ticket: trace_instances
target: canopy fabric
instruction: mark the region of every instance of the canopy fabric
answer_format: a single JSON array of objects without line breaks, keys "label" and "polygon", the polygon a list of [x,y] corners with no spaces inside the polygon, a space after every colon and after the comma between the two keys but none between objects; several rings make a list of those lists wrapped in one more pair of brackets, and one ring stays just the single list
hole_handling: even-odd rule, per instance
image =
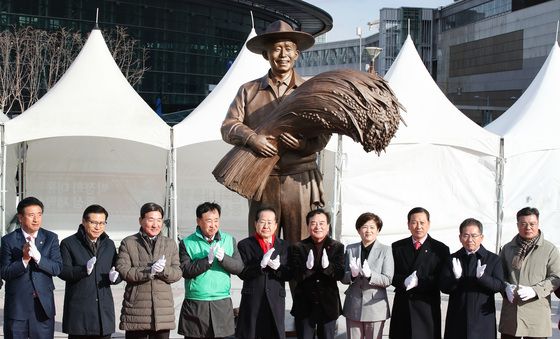
[{"label": "canopy fabric", "polygon": [[418,206],[426,208],[431,214],[431,235],[449,244],[452,249],[459,247],[458,230],[460,222],[469,217],[477,218],[485,224],[486,243],[492,250],[495,244],[496,212],[495,162],[499,152],[500,137],[484,130],[467,118],[451,104],[432,79],[421,60],[409,36],[385,78],[407,111],[403,116],[407,126],[401,125],[387,150],[379,156],[365,153],[358,145],[344,138],[345,163],[343,167],[342,188],[342,241],[346,243],[359,240],[355,227],[355,221],[361,213],[368,211],[378,214],[385,223],[379,238],[385,243],[409,236],[406,217],[409,210]]},{"label": "canopy fabric", "polygon": [[5,140],[6,144],[52,137],[73,136],[89,136],[106,137],[134,141],[170,150],[170,128],[143,100],[130,85],[119,69],[106,45],[100,30],[94,28],[79,54],[61,79],[44,96],[21,115],[5,123]]},{"label": "canopy fabric", "polygon": [[453,146],[462,148],[497,157],[499,153],[499,137],[483,129],[463,114],[451,103],[433,80],[418,54],[410,36],[408,36],[392,66],[384,77],[388,82],[407,112],[402,114],[407,127],[401,123],[392,144],[425,143]]},{"label": "canopy fabric", "polygon": [[503,220],[502,244],[508,243],[517,232],[516,221],[516,212],[524,207],[529,206],[538,208],[540,212],[540,227],[543,231],[547,239],[560,246],[560,181],[560,140],[557,129],[560,122],[560,110],[555,102],[558,92],[558,79],[560,79],[560,49],[557,42],[555,42],[545,62],[527,89],[514,105],[493,122],[485,128],[502,136],[503,140],[505,161],[503,177],[503,206],[502,210]]},{"label": "canopy fabric", "polygon": [[166,167],[168,154],[160,148],[131,141],[94,137],[65,137],[36,140],[28,142],[26,167],[24,181],[26,189],[26,196],[37,196],[45,205],[43,221],[46,228],[53,230],[62,238],[74,233],[81,222],[84,209],[91,204],[99,204],[105,207],[109,213],[107,231],[111,238],[119,240],[138,231],[139,225],[140,207],[147,202],[154,202],[164,206],[166,189]]},{"label": "canopy fabric", "polygon": [[[244,45],[231,67],[219,83],[203,102],[180,123],[173,127],[174,148],[180,148],[184,146],[207,141],[221,140],[220,128],[230,105],[242,84],[265,75],[269,68],[269,64],[261,55],[250,52],[245,45]],[[256,35],[255,30],[253,28],[245,41],[247,41]]]},{"label": "canopy fabric", "polygon": [[560,77],[560,46],[555,42],[546,60],[534,79],[519,99],[503,114],[493,122],[486,126],[486,130],[496,133],[504,138],[504,157],[509,158],[523,153],[560,148],[560,139],[558,135],[558,126],[560,122],[560,110],[558,105],[555,101],[558,97],[558,81]]}]

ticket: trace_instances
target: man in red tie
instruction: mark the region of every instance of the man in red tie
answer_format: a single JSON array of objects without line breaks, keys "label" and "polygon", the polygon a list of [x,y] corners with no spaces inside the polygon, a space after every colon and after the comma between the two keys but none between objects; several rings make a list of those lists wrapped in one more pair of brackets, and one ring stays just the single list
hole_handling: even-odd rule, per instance
[{"label": "man in red tie", "polygon": [[390,332],[390,339],[441,339],[441,332],[440,291],[438,287],[438,279],[442,268],[450,254],[448,246],[430,237],[428,233],[430,226],[430,213],[422,207],[415,207],[408,214],[408,228],[412,236],[392,243],[395,273],[391,284],[395,287],[395,296],[393,305]]},{"label": "man in red tie", "polygon": [[1,244],[0,266],[1,276],[6,282],[6,289],[4,309],[4,338],[54,338],[54,324],[55,308],[53,291],[54,287],[52,276],[56,276],[61,272],[63,264],[57,235],[42,228],[43,203],[35,197],[26,197],[17,205],[18,221],[22,227],[2,237]]}]

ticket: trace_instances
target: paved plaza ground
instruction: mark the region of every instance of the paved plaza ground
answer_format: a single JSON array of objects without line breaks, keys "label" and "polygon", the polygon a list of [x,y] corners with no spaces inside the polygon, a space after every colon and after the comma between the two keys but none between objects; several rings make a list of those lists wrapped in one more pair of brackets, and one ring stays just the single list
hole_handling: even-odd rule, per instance
[{"label": "paved plaza ground", "polygon": [[[64,282],[58,278],[55,278],[55,299],[57,311],[55,329],[55,338],[66,338],[67,336],[62,331],[62,313],[64,297]],[[183,280],[173,284],[173,290],[175,302],[176,315],[178,317],[184,295]],[[113,287],[113,293],[115,301],[115,307],[117,318],[117,329],[125,283]],[[232,297],[234,307],[238,306],[240,301],[242,282],[239,278],[234,277],[232,283]],[[560,316],[558,315],[559,300],[553,295],[553,321],[554,329],[552,338],[556,339],[560,339],[560,331],[555,327]],[[287,329],[293,329],[293,318],[288,314],[292,304],[290,293],[287,293],[286,306],[286,323]],[[346,338],[346,330],[345,319],[341,316],[338,321],[338,330],[336,338],[339,339]],[[443,295],[442,300],[442,311],[443,321],[445,321],[445,316],[447,308],[447,295]],[[3,288],[0,292],[0,312],[3,316],[4,294]],[[341,300],[344,301],[344,291],[348,287],[339,283],[339,287],[341,294]],[[112,336],[115,338],[124,338],[124,332],[119,330]],[[502,302],[501,297],[497,295],[497,301],[498,317]],[[389,323],[387,321],[384,332],[384,338],[388,338]],[[175,329],[171,333],[171,338],[183,338],[177,334]],[[392,299],[394,295],[392,286],[389,290],[390,303],[392,304]],[[3,330],[3,321],[0,326]],[[0,331],[0,337],[2,337],[2,331]]]}]

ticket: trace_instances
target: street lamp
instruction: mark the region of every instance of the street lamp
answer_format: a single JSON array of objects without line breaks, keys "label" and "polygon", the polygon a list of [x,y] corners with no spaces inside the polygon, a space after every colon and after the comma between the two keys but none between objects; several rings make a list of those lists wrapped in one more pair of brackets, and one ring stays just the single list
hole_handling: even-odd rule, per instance
[{"label": "street lamp", "polygon": [[359,65],[358,70],[360,71],[362,70],[361,65],[362,67],[362,28],[360,27],[356,27],[356,34],[359,38]]},{"label": "street lamp", "polygon": [[485,126],[491,122],[492,122],[492,113],[490,110],[490,97],[488,96],[481,96],[477,95],[473,97],[479,99],[486,99],[486,104],[485,109],[483,109],[481,110],[483,114],[483,122],[482,120],[483,126]]},{"label": "street lamp", "polygon": [[374,74],[376,73],[374,65],[375,60],[382,50],[382,48],[378,47],[365,47],[365,49],[368,54],[371,58],[369,65],[366,66],[366,70],[370,73]]}]

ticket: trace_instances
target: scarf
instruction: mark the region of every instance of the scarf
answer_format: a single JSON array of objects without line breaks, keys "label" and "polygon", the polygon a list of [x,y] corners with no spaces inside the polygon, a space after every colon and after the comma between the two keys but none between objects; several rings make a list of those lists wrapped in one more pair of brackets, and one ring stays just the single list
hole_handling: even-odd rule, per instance
[{"label": "scarf", "polygon": [[516,237],[516,242],[519,247],[517,254],[513,257],[512,262],[512,267],[517,270],[520,270],[522,265],[523,261],[530,251],[533,249],[540,238],[541,234],[539,230],[539,235],[531,239],[524,239],[518,235]]},{"label": "scarf", "polygon": [[270,248],[274,247],[275,239],[275,235],[272,236],[272,241],[270,244],[265,241],[259,234],[255,233],[255,237],[257,240],[260,246],[263,251],[263,253],[266,253]]}]

